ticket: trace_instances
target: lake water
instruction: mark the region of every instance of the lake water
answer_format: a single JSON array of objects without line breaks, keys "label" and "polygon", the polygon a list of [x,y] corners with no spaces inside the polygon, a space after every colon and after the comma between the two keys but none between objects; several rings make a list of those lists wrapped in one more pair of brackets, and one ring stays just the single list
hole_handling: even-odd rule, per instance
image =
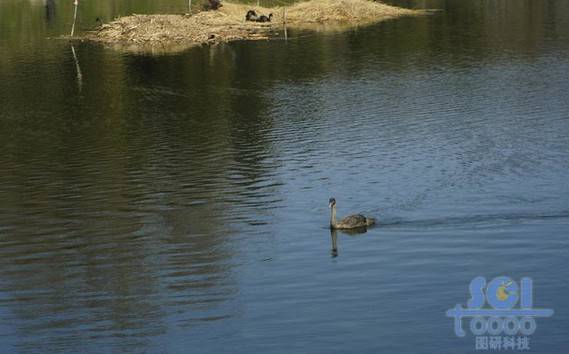
[{"label": "lake water", "polygon": [[[289,40],[236,43],[191,49],[168,55],[126,53],[87,43],[71,43],[57,38],[71,29],[72,1],[0,0],[0,346],[3,352],[64,352],[319,353],[451,353],[476,351],[474,335],[456,338],[447,310],[458,304],[467,305],[469,282],[476,277],[533,278],[534,307],[555,310],[551,318],[539,318],[529,348],[536,353],[566,353],[569,343],[569,284],[566,280],[569,258],[569,1],[494,0],[392,1],[401,6],[444,9],[430,16],[394,20],[343,32],[289,31]],[[94,27],[96,16],[108,20],[127,13],[184,12],[184,1],[81,1],[79,33]],[[330,233],[328,199],[335,196],[340,216],[356,211],[379,217],[380,225],[361,234]],[[331,254],[332,236],[337,236],[338,255]]]}]

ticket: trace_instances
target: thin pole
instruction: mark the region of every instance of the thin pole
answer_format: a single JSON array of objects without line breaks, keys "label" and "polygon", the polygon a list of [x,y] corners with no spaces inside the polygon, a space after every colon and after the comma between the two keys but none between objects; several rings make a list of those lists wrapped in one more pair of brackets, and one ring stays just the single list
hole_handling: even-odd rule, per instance
[{"label": "thin pole", "polygon": [[283,9],[283,23],[284,31],[285,41],[289,40],[288,39],[287,26],[286,20],[287,10],[285,6]]},{"label": "thin pole", "polygon": [[79,0],[74,0],[74,7],[75,5],[74,14],[73,23],[70,36],[73,37],[75,28],[76,20],[77,16],[77,12],[79,3]]},{"label": "thin pole", "polygon": [[188,0],[188,6],[189,12],[188,12],[191,16],[192,11],[191,8],[192,0]]},{"label": "thin pole", "polygon": [[76,68],[77,78],[79,92],[81,92],[82,86],[82,75],[81,70],[74,46],[72,45],[71,47],[72,53]]}]

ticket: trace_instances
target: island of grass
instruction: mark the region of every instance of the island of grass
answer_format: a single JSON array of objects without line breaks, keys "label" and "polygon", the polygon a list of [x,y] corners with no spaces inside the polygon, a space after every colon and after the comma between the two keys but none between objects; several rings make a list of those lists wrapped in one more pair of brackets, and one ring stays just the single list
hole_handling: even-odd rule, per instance
[{"label": "island of grass", "polygon": [[[190,15],[133,15],[119,18],[88,34],[87,39],[125,48],[138,49],[162,47],[166,50],[173,50],[199,44],[212,44],[240,40],[251,40],[268,39],[285,26],[289,28],[308,28],[315,25],[333,25],[346,27],[373,23],[393,18],[423,14],[423,11],[400,8],[369,0],[311,0],[284,7],[274,7],[270,8],[225,2],[220,9],[213,11],[204,11]],[[258,14],[273,14],[272,21],[264,23],[245,21],[245,16],[248,10],[253,10]]]}]

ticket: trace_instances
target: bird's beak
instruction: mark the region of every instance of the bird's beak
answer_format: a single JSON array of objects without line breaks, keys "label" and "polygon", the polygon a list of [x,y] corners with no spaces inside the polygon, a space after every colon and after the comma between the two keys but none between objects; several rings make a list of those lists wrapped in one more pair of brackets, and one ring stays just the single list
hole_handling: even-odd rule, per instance
[{"label": "bird's beak", "polygon": [[329,208],[332,208],[333,204],[331,203],[329,203]]}]

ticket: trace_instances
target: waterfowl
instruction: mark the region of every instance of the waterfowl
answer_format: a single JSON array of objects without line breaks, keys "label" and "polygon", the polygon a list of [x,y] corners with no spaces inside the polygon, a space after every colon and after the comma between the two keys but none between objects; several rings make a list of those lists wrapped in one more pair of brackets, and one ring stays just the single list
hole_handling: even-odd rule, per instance
[{"label": "waterfowl", "polygon": [[258,19],[258,17],[255,11],[253,10],[249,10],[246,15],[245,17],[246,21],[257,21]]},{"label": "waterfowl", "polygon": [[223,6],[220,0],[208,0],[208,5],[204,5],[207,7],[207,10],[217,10],[221,7]]},{"label": "waterfowl", "polygon": [[271,12],[268,17],[264,15],[259,16],[257,20],[255,21],[260,22],[271,22],[273,15]]},{"label": "waterfowl", "polygon": [[331,209],[330,226],[331,229],[349,229],[364,228],[371,225],[376,224],[376,219],[359,214],[357,214],[348,216],[338,221],[336,219],[336,202],[335,198],[329,198],[329,208]]}]

